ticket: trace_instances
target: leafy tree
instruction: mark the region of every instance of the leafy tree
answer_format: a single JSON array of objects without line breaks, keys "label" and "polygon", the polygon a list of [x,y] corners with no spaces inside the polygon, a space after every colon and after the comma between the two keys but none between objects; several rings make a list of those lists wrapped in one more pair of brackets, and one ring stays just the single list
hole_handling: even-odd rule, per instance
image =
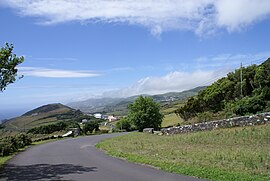
[{"label": "leafy tree", "polygon": [[15,82],[17,74],[17,65],[18,65],[24,61],[24,57],[17,57],[16,54],[13,53],[13,48],[14,48],[12,44],[8,45],[10,44],[6,43],[6,46],[1,48],[0,51],[0,90],[1,92],[5,90],[6,86],[10,84]]},{"label": "leafy tree", "polygon": [[86,135],[89,130],[90,133],[94,132],[92,131],[94,130],[98,131],[99,129],[99,122],[97,121],[89,121],[85,123],[83,130],[83,131]]},{"label": "leafy tree", "polygon": [[157,130],[158,129],[160,128],[164,115],[161,113],[160,112],[160,106],[158,103],[154,102],[152,98],[140,96],[140,97],[137,98],[133,104],[131,104],[128,106],[129,110],[128,119],[132,121],[132,123],[136,126],[139,131],[142,131],[144,128],[151,127]]}]

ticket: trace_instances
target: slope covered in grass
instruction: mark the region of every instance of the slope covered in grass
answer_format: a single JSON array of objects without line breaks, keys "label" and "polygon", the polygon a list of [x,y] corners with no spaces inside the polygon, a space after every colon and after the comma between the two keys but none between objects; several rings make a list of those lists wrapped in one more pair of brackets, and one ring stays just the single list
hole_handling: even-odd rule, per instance
[{"label": "slope covered in grass", "polygon": [[213,180],[251,180],[270,180],[270,125],[263,125],[254,127],[223,129],[211,131],[169,136],[161,136],[139,133],[134,133],[106,140],[101,142],[97,146],[107,151],[110,155],[126,159],[130,161],[152,165],[166,171]]},{"label": "slope covered in grass", "polygon": [[43,106],[30,111],[21,116],[12,119],[4,123],[5,127],[6,130],[17,131],[22,131],[30,129],[38,126],[55,123],[64,120],[69,120],[77,117],[81,115],[82,115],[82,113],[66,106],[61,104],[51,104]]}]

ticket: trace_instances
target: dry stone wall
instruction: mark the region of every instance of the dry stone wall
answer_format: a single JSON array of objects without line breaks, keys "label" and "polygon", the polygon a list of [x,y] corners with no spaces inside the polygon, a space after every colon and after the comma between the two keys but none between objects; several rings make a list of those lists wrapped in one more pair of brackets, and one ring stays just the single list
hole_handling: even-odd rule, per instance
[{"label": "dry stone wall", "polygon": [[266,112],[268,113],[263,113],[250,116],[245,116],[232,118],[214,121],[199,123],[191,125],[187,125],[169,128],[167,128],[161,129],[161,132],[166,135],[167,135],[192,132],[201,131],[211,130],[219,128],[223,128],[240,127],[256,125],[270,124],[270,112]]}]

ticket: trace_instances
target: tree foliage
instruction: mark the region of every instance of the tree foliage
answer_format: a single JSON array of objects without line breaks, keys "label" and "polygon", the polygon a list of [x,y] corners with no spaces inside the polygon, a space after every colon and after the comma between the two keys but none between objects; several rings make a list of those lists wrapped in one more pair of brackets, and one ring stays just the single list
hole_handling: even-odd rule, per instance
[{"label": "tree foliage", "polygon": [[159,129],[161,125],[163,117],[164,117],[162,113],[160,113],[160,106],[158,103],[154,102],[152,98],[140,96],[140,97],[137,98],[133,104],[131,104],[128,106],[129,110],[128,119],[136,126],[139,131],[142,131],[144,128],[151,127],[155,129]]},{"label": "tree foliage", "polygon": [[31,144],[32,143],[31,138],[29,135],[21,133],[22,134],[18,134],[14,136],[12,136],[4,137],[0,139],[0,156],[7,156],[15,152],[19,150],[17,149],[24,148],[26,146]]},{"label": "tree foliage", "polygon": [[16,54],[13,53],[13,48],[14,48],[12,44],[8,45],[10,44],[6,43],[6,46],[1,48],[0,51],[0,90],[1,92],[5,90],[6,86],[10,84],[15,82],[17,74],[18,69],[16,68],[17,66],[18,65],[24,61],[24,57],[17,57]]},{"label": "tree foliage", "polygon": [[97,131],[99,130],[99,122],[97,121],[90,121],[86,122],[83,128],[83,131],[86,135],[89,131],[91,134],[94,130]]},{"label": "tree foliage", "polygon": [[79,124],[77,122],[71,121],[62,121],[55,123],[46,125],[38,126],[40,127],[35,127],[27,131],[29,132],[26,133],[39,134],[50,134],[57,131],[66,130],[69,128],[80,128]]},{"label": "tree foliage", "polygon": [[228,74],[227,77],[222,78],[213,83],[212,85],[201,91],[197,95],[192,97],[188,100],[184,106],[175,111],[176,114],[185,120],[198,116],[203,115],[200,113],[209,112],[216,113],[224,110],[228,111],[236,115],[254,114],[269,109],[270,93],[270,58],[260,65],[253,65],[246,67],[242,68],[242,92],[241,89],[240,73],[241,69],[238,69]]}]

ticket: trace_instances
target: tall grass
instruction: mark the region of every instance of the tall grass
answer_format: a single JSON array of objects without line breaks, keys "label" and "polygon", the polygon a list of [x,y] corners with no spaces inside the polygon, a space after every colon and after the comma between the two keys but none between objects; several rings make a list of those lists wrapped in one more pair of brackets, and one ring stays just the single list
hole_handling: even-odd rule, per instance
[{"label": "tall grass", "polygon": [[227,129],[223,129],[211,131],[169,136],[159,136],[140,133],[134,133],[106,140],[98,144],[97,146],[107,151],[110,155],[127,159],[127,160],[152,165],[164,170],[171,172],[215,180],[270,180],[270,125],[264,125],[262,126]]}]

